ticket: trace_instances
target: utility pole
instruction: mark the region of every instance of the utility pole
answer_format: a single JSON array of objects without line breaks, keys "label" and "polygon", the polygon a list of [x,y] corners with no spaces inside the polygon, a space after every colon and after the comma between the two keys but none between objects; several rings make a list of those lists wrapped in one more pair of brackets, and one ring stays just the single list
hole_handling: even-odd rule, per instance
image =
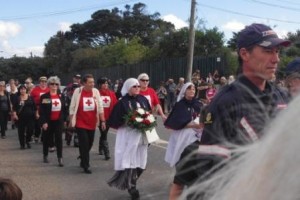
[{"label": "utility pole", "polygon": [[189,42],[188,47],[187,64],[187,72],[186,79],[187,81],[191,81],[192,72],[193,62],[194,47],[195,37],[195,31],[194,27],[195,21],[195,16],[196,0],[192,0],[191,3],[191,13],[190,17],[189,34]]}]

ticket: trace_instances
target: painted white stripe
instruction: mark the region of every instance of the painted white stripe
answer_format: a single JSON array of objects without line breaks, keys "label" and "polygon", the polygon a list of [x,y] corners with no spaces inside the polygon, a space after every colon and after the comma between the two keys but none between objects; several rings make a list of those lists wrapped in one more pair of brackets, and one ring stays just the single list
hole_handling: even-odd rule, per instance
[{"label": "painted white stripe", "polygon": [[259,140],[258,139],[258,138],[257,134],[248,122],[246,118],[244,117],[243,117],[240,122],[240,123],[244,129],[245,129],[249,136],[252,140],[253,141]]},{"label": "painted white stripe", "polygon": [[226,158],[230,158],[231,156],[231,151],[228,149],[227,148],[216,145],[199,145],[198,152],[198,153],[203,154],[215,155],[219,155],[224,157]]}]

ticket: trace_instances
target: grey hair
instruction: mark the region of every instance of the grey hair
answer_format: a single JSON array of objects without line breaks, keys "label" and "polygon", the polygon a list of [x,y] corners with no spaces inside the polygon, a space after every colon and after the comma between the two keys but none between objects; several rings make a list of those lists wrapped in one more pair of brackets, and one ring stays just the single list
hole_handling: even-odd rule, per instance
[{"label": "grey hair", "polygon": [[57,84],[61,85],[60,78],[59,80],[58,76],[52,76],[48,78],[47,82],[48,86],[50,83],[59,83]]},{"label": "grey hair", "polygon": [[288,200],[299,199],[300,193],[300,170],[299,166],[300,160],[299,132],[300,126],[298,119],[300,106],[300,94],[289,104],[288,109],[282,110],[267,128],[264,137],[254,143],[236,149],[240,156],[227,164],[228,165],[205,181],[193,185],[182,194],[181,199],[185,199],[192,196],[193,197],[188,199],[195,199],[204,194],[204,199],[209,200],[252,200],[265,199],[280,200],[284,199]]}]

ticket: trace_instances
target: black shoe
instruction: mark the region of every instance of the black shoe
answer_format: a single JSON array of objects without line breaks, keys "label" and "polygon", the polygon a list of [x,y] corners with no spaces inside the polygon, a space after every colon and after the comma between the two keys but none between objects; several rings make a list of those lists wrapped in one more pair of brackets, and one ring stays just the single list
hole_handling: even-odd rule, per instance
[{"label": "black shoe", "polygon": [[29,143],[27,143],[27,148],[30,149],[31,149],[31,144]]},{"label": "black shoe", "polygon": [[2,139],[6,139],[6,136],[1,136]]},{"label": "black shoe", "polygon": [[110,155],[105,155],[105,160],[109,160],[111,158]]},{"label": "black shoe", "polygon": [[66,142],[67,146],[70,146],[70,141],[68,141]]},{"label": "black shoe", "polygon": [[133,188],[128,189],[128,191],[131,197],[131,200],[139,200],[140,198],[139,192],[135,187]]},{"label": "black shoe", "polygon": [[16,129],[15,128],[15,125],[13,123],[11,126],[12,130]]},{"label": "black shoe", "polygon": [[84,173],[88,174],[92,174],[92,171],[87,168],[84,168]]},{"label": "black shoe", "polygon": [[99,155],[103,155],[104,154],[102,149],[100,150],[99,148]]},{"label": "black shoe", "polygon": [[63,167],[64,165],[62,159],[63,158],[58,158],[58,165],[59,167]]},{"label": "black shoe", "polygon": [[45,163],[49,163],[48,157],[46,156],[43,157],[43,162]]},{"label": "black shoe", "polygon": [[23,150],[25,149],[25,146],[21,146],[20,149]]}]

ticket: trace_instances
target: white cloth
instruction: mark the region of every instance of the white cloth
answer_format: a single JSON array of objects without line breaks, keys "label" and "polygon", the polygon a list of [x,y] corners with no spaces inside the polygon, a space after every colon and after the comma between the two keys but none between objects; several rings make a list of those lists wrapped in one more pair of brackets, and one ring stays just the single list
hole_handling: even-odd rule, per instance
[{"label": "white cloth", "polygon": [[126,80],[123,85],[121,91],[122,96],[124,96],[129,92],[130,88],[136,85],[138,86],[140,85],[138,80],[134,78],[130,78]]},{"label": "white cloth", "polygon": [[179,102],[185,95],[185,93],[187,89],[190,85],[195,85],[193,83],[189,82],[188,82],[184,84],[181,89],[177,97],[177,102]]},{"label": "white cloth", "polygon": [[168,144],[165,156],[165,161],[170,164],[171,168],[172,166],[173,168],[178,161],[179,160],[182,153],[185,148],[186,147],[190,144],[197,140],[201,137],[198,131],[200,131],[192,128],[184,128],[180,130],[174,130],[171,134],[169,138]]},{"label": "white cloth", "polygon": [[146,169],[148,150],[148,145],[143,143],[143,138],[142,133],[134,129],[124,126],[125,127],[120,127],[117,131],[116,135],[115,150],[115,154],[114,169],[117,170],[122,170],[130,168],[139,168]]}]

